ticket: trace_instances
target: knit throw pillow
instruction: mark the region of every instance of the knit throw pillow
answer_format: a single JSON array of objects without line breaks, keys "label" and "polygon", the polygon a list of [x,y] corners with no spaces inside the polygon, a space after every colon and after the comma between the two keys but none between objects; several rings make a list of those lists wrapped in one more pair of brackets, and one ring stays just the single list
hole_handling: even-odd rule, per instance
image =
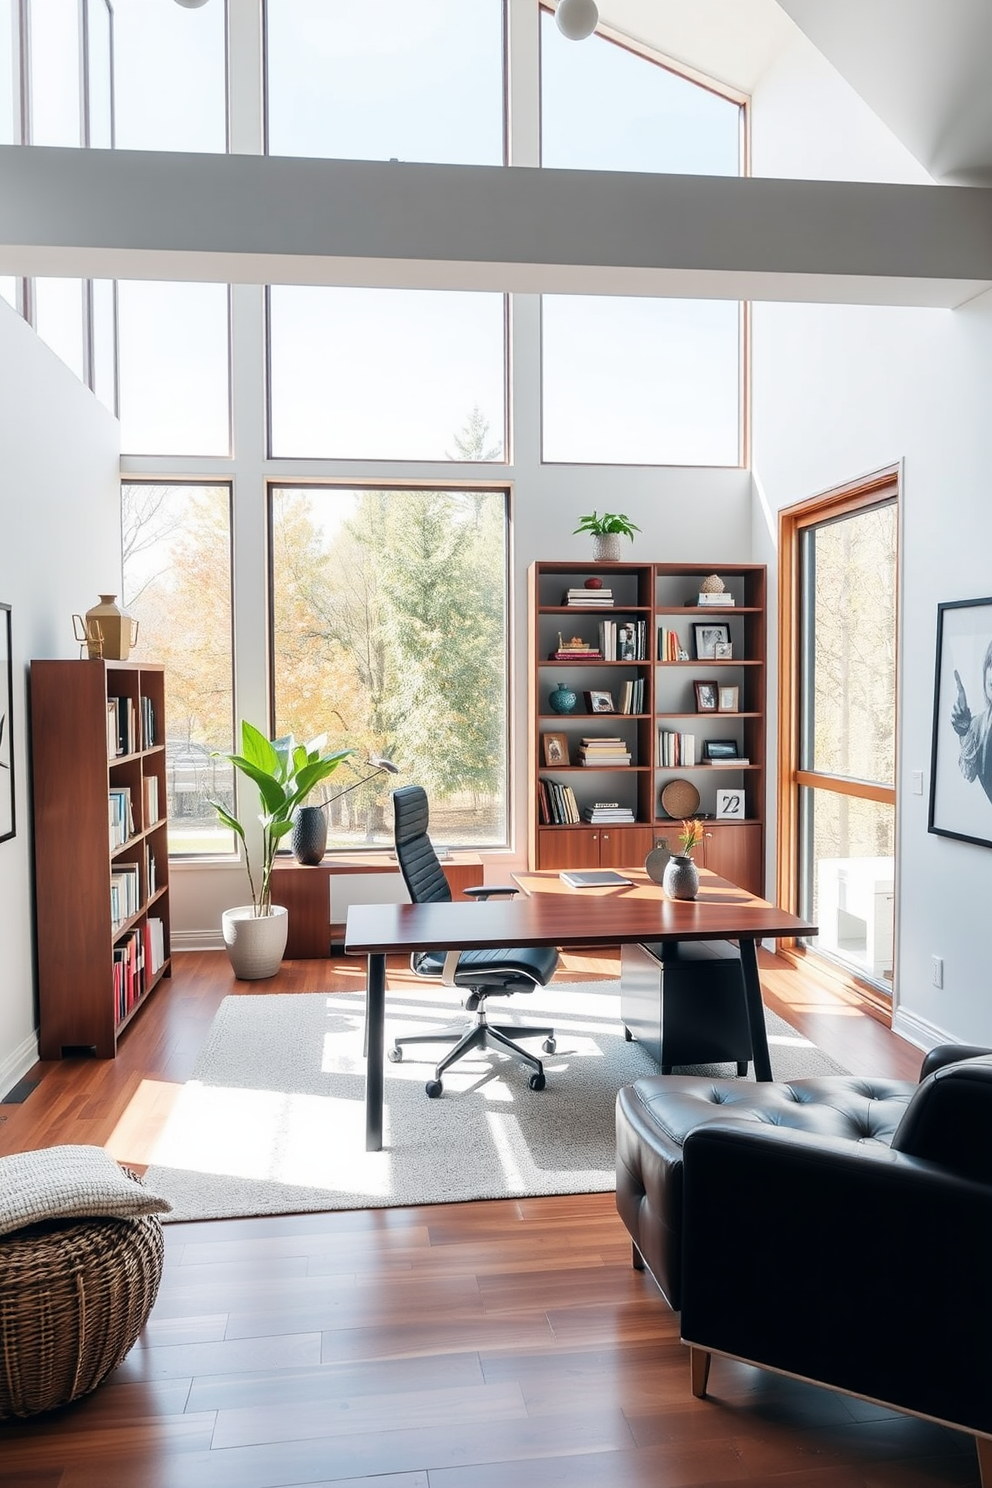
[{"label": "knit throw pillow", "polygon": [[170,1211],[171,1203],[129,1176],[103,1148],[85,1145],[66,1145],[0,1157],[0,1236],[44,1220],[91,1217],[127,1218]]}]

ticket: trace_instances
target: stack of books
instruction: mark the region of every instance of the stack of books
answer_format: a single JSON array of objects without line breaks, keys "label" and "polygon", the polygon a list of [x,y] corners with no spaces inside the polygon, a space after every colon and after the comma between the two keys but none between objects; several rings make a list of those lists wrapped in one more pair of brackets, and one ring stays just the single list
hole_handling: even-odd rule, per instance
[{"label": "stack of books", "polygon": [[546,778],[541,778],[538,783],[538,805],[541,824],[577,824],[580,820],[577,803],[571,787]]},{"label": "stack of books", "polygon": [[583,809],[583,820],[593,824],[616,823],[633,823],[635,819],[632,808],[620,806],[618,802],[595,802],[590,806]]},{"label": "stack of books", "polygon": [[607,588],[591,589],[580,587],[568,589],[564,597],[564,606],[569,607],[613,607],[614,603],[612,589]]},{"label": "stack of books", "polygon": [[109,813],[110,847],[112,851],[126,843],[135,832],[130,787],[115,787],[109,789]]},{"label": "stack of books", "polygon": [[622,714],[639,714],[643,712],[644,678],[628,679],[622,684],[617,711]]},{"label": "stack of books", "polygon": [[677,632],[663,627],[659,627],[658,634],[658,646],[657,659],[661,662],[673,662],[679,660],[679,654],[684,648]]},{"label": "stack of books", "polygon": [[697,601],[698,607],[733,607],[735,603],[733,594],[728,590],[714,592],[699,592]]},{"label": "stack of books", "polygon": [[550,659],[560,661],[599,661],[603,659],[603,654],[600,648],[585,641],[580,637],[573,637],[566,642],[559,632],[559,644],[557,649],[551,653]]},{"label": "stack of books", "polygon": [[695,765],[695,738],[693,734],[682,733],[661,729],[659,733],[659,763],[665,767],[691,767]]},{"label": "stack of books", "polygon": [[611,767],[628,766],[631,762],[631,755],[628,747],[623,739],[617,736],[596,738],[583,738],[578,751],[580,762],[583,766]]}]

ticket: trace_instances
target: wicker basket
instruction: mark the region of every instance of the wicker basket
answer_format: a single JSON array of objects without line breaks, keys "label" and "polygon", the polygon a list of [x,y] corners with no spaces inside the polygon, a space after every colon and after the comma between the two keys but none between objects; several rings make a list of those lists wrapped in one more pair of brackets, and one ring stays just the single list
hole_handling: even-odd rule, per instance
[{"label": "wicker basket", "polygon": [[123,1359],[136,1340],[153,1306],[161,1278],[164,1248],[161,1222],[156,1215],[130,1219],[94,1218],[51,1221],[31,1226],[0,1238],[0,1419],[27,1416],[66,1404],[93,1390]]}]

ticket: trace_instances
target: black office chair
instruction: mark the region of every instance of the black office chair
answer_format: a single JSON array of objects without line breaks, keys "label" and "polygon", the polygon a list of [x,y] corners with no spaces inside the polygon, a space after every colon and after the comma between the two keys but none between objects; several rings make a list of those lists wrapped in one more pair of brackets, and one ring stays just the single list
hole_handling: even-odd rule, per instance
[{"label": "black office chair", "polygon": [[[534,1070],[529,1082],[531,1090],[541,1091],[546,1083],[542,1061],[522,1047],[513,1037],[543,1038],[543,1051],[552,1055],[556,1047],[553,1028],[492,1024],[486,1019],[487,998],[531,991],[550,982],[559,961],[554,947],[525,947],[444,952],[440,950],[416,953],[410,958],[414,972],[467,990],[464,1007],[475,1014],[475,1022],[397,1037],[387,1055],[391,1062],[401,1062],[406,1044],[453,1041],[454,1045],[437,1065],[434,1078],[426,1084],[427,1096],[434,1098],[441,1096],[443,1071],[470,1050],[494,1045],[515,1054]],[[450,889],[428,834],[429,812],[426,793],[421,786],[409,786],[393,791],[395,845],[399,866],[412,900],[417,903],[451,901]],[[466,894],[479,899],[516,894],[515,886],[464,889]]]}]

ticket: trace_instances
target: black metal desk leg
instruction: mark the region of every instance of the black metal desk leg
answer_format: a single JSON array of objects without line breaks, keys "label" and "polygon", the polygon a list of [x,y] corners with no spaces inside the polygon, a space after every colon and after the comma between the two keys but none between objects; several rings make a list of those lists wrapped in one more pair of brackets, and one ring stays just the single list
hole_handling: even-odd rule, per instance
[{"label": "black metal desk leg", "polygon": [[384,1014],[386,958],[384,954],[369,953],[368,958],[366,1017],[366,1151],[380,1151],[382,1146],[384,1075]]},{"label": "black metal desk leg", "polygon": [[773,1078],[771,1070],[757,962],[757,948],[755,939],[740,939],[739,944],[745,992],[745,998],[756,1080],[770,1082]]}]

